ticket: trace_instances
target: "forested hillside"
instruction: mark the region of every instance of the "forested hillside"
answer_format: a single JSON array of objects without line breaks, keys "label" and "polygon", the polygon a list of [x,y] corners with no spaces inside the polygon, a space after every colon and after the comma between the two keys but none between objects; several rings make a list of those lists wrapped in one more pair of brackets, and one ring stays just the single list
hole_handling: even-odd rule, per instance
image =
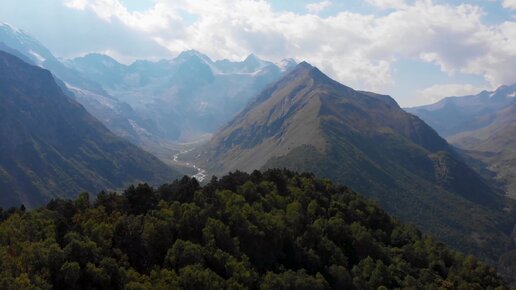
[{"label": "forested hillside", "polygon": [[410,226],[399,223],[374,204],[346,188],[308,174],[298,174],[287,171],[270,170],[262,173],[256,171],[251,174],[235,172],[200,187],[196,180],[187,177],[155,189],[145,184],[127,188],[122,194],[101,192],[94,201],[85,192],[75,200],[52,200],[46,207],[26,213],[23,208],[1,212],[0,235],[0,289],[312,289],[508,289],[493,269],[468,256],[452,251]]}]

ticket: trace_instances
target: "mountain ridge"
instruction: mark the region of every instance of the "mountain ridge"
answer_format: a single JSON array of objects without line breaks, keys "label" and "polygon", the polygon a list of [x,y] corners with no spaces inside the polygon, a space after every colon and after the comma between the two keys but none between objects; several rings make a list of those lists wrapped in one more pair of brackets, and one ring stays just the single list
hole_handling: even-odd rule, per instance
[{"label": "mountain ridge", "polygon": [[516,90],[516,84],[508,86],[504,85],[491,92],[487,91],[483,91],[478,94],[474,95],[447,97],[433,104],[408,108],[404,108],[408,112],[419,116],[445,137],[448,137],[461,132],[472,131],[487,126],[493,120],[493,116],[497,111],[510,105],[514,98]]}]

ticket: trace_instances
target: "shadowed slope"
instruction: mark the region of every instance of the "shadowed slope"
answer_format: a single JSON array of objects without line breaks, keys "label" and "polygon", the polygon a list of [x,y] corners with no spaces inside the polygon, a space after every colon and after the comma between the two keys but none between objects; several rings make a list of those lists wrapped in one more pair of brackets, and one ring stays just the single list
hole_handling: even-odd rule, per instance
[{"label": "shadowed slope", "polygon": [[9,54],[0,51],[0,137],[2,141],[0,145],[0,206],[18,205],[22,203],[28,206],[34,206],[42,203],[55,196],[70,196],[84,190],[95,192],[107,188],[117,188],[136,181],[146,181],[156,183],[177,178],[178,174],[151,155],[113,134],[94,118],[79,104],[65,95],[52,76],[50,72],[28,64]]}]

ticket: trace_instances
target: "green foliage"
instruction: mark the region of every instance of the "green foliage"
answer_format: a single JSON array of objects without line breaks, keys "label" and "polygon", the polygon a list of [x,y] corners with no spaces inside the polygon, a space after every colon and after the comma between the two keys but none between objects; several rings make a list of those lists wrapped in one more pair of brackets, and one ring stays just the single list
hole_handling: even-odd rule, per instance
[{"label": "green foliage", "polygon": [[235,172],[200,187],[195,179],[185,178],[155,189],[145,184],[129,188],[122,194],[100,192],[93,204],[85,192],[74,201],[54,199],[44,208],[29,212],[13,209],[0,224],[0,289],[282,289],[508,289],[495,271],[474,259],[449,250],[412,227],[398,223],[371,202],[360,197],[346,187],[335,186],[326,180],[316,179],[312,174],[298,174],[287,171],[270,170],[250,174]]}]

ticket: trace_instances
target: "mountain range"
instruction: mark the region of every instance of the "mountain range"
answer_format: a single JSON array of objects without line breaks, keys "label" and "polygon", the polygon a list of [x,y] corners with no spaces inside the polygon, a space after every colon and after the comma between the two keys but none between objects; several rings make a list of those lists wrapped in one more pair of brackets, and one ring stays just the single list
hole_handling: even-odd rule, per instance
[{"label": "mountain range", "polygon": [[122,64],[107,55],[95,53],[67,60],[58,59],[41,43],[29,34],[5,23],[0,23],[0,49],[22,58],[27,62],[50,70],[60,85],[64,88],[95,117],[116,134],[140,146],[165,159],[170,158],[177,147],[173,143],[179,141],[192,141],[214,132],[238,113],[254,95],[260,91],[269,83],[278,79],[296,64],[291,58],[277,63],[262,60],[252,54],[242,61],[214,60],[194,50],[186,51],[175,58],[157,61],[138,60],[129,65]]},{"label": "mountain range", "polygon": [[508,196],[516,198],[516,84],[508,86],[502,86],[493,92],[483,91],[476,95],[457,97],[449,97],[431,105],[410,108],[406,110],[419,116],[434,127],[439,133],[447,138],[449,142],[477,160],[482,161],[487,170],[491,171],[498,182]]},{"label": "mountain range", "polygon": [[43,44],[26,32],[4,23],[0,23],[0,49],[17,56],[27,62],[50,70],[58,83],[69,96],[79,102],[90,113],[114,133],[150,152],[170,165],[183,167],[187,172],[200,170],[183,163],[178,163],[174,156],[185,148],[185,144],[192,144],[206,139],[241,110],[254,95],[260,91],[270,82],[279,78],[296,64],[291,58],[277,63],[262,60],[252,54],[243,61],[213,60],[196,51],[185,51],[176,58],[157,61],[138,60],[129,65],[122,64],[107,55],[95,53],[67,60],[58,59]]},{"label": "mountain range", "polygon": [[246,104],[249,99],[264,88],[269,83],[277,79],[296,64],[293,60],[286,60],[278,64],[262,60],[254,55],[248,56],[244,61],[234,62],[227,60],[212,61],[209,57],[191,49],[182,53],[174,59],[154,62],[146,61],[136,61],[129,65],[122,64],[106,55],[92,54],[70,60],[64,64],[100,84],[111,95],[121,101],[129,104],[143,119],[148,120],[153,127],[143,128],[161,139],[170,140],[190,140],[202,135],[212,133],[238,113]]},{"label": "mountain range", "polygon": [[172,169],[153,156],[112,133],[73,99],[69,97],[57,83],[50,72],[39,67],[31,65],[10,54],[0,51],[0,137],[2,141],[0,145],[0,204],[3,207],[24,205],[28,207],[38,206],[56,197],[72,197],[83,191],[96,192],[107,189],[116,189],[135,182],[161,183],[172,180],[180,176],[179,172]]},{"label": "mountain range", "polygon": [[496,261],[509,248],[515,248],[511,235],[515,220],[513,216],[504,212],[507,202],[500,192],[465,163],[452,147],[421,119],[402,110],[391,97],[368,92],[356,91],[331,79],[310,64],[303,62],[280,80],[272,84],[254,98],[242,112],[218,132],[203,149],[192,153],[210,173],[221,174],[228,171],[241,170],[250,172],[256,169],[279,168],[312,172],[319,176],[347,185],[363,194],[374,198],[387,210],[403,220],[416,224],[454,247]]}]

